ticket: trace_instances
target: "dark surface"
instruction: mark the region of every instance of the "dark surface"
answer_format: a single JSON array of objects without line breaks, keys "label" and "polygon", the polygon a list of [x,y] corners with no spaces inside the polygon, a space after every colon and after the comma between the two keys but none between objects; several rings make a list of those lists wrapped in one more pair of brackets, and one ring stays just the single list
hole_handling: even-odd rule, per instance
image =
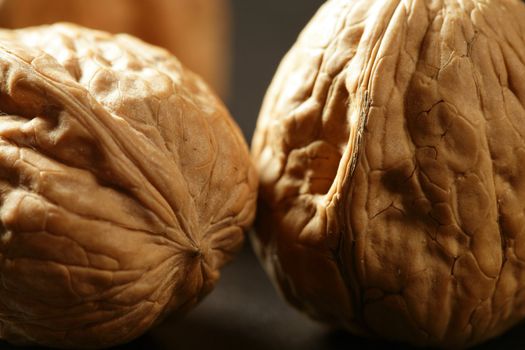
[{"label": "dark surface", "polygon": [[[334,331],[312,321],[288,305],[279,297],[256,260],[248,241],[239,257],[224,269],[217,287],[196,309],[180,320],[167,320],[144,336],[131,343],[114,349],[134,350],[138,349],[165,350],[171,349],[182,350],[190,349],[233,350],[239,349],[260,350],[275,349],[298,350],[363,349],[407,349],[405,346],[376,342],[355,337],[341,331]],[[293,43],[301,29],[324,1],[320,0],[233,0],[234,10],[235,32],[233,89],[229,103],[232,113],[248,139],[252,136],[259,108],[265,91],[282,57]],[[515,328],[498,339],[489,342],[476,349],[525,349],[525,324]],[[19,349],[4,343],[0,342],[0,349]]]}]

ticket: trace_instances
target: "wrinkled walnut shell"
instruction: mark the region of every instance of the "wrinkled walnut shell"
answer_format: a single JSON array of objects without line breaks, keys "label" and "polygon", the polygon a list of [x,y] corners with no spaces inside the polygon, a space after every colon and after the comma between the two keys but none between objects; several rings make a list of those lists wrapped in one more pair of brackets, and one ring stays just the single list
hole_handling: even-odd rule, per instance
[{"label": "wrinkled walnut shell", "polygon": [[63,348],[99,348],[125,342],[140,335],[170,312],[184,313],[211,290],[219,275],[219,269],[241,245],[244,231],[250,224],[254,214],[257,179],[242,135],[224,107],[197,76],[182,68],[178,60],[167,52],[126,35],[112,35],[71,25],[62,24],[12,31],[0,30],[0,221],[2,226],[0,241],[0,337],[14,343],[32,343]]},{"label": "wrinkled walnut shell", "polygon": [[253,152],[261,182],[255,246],[266,268],[291,303],[319,320],[344,327],[358,334],[422,345],[445,346],[469,346],[498,335],[525,317],[525,76],[525,5],[518,0],[463,1],[430,1],[330,0],[322,7],[282,63],[264,101],[253,143]]}]

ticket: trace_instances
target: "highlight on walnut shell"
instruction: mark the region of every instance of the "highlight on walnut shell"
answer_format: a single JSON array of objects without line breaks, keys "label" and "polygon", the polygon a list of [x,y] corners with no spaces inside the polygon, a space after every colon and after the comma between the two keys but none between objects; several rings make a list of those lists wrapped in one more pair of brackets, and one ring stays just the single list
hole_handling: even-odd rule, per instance
[{"label": "highlight on walnut shell", "polygon": [[177,59],[164,50],[144,43],[128,35],[113,35],[68,24],[59,24],[18,30],[0,30],[0,211],[0,338],[19,344],[36,344],[64,348],[101,348],[128,341],[140,335],[171,312],[181,314],[190,309],[212,289],[219,276],[219,270],[241,246],[245,230],[254,216],[257,178],[241,133],[222,104],[196,75],[183,68]]},{"label": "highlight on walnut shell", "polygon": [[504,332],[525,317],[525,74],[525,4],[516,0],[387,1],[371,0],[329,0],[312,20],[282,62],[263,103],[253,143],[253,154],[260,177],[259,206],[254,243],[257,253],[288,301],[318,320],[346,328],[356,334],[421,345],[460,347],[474,345]]}]

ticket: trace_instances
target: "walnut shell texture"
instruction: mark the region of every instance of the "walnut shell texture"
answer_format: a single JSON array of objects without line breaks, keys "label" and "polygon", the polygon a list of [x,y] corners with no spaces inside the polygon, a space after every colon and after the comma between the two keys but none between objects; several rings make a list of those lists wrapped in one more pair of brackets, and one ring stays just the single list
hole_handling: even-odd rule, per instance
[{"label": "walnut shell texture", "polygon": [[417,0],[395,1],[365,0],[329,0],[319,11],[282,62],[265,98],[253,142],[253,154],[260,177],[259,206],[254,244],[264,266],[290,302],[313,317],[366,336],[377,337],[420,345],[461,347],[475,344],[502,333],[525,317],[525,4],[516,0]]},{"label": "walnut shell texture", "polygon": [[0,30],[0,224],[0,337],[14,343],[32,343],[63,348],[99,348],[125,342],[140,335],[170,312],[184,313],[210,291],[218,278],[220,267],[229,260],[243,242],[243,231],[251,224],[255,211],[257,177],[242,135],[225,108],[199,77],[183,68],[177,59],[166,51],[126,35],[112,35],[67,23],[19,30]]}]

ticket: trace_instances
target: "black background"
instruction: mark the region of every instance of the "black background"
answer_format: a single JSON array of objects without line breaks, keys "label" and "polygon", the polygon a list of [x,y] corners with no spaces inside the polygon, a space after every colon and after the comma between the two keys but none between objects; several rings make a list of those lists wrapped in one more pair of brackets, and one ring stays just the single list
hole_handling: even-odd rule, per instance
[{"label": "black background", "polygon": [[[286,304],[276,292],[256,260],[248,241],[236,260],[223,269],[222,276],[215,290],[195,309],[184,318],[179,320],[169,319],[145,335],[131,343],[117,348],[130,350],[135,349],[206,349],[221,350],[248,349],[253,350],[276,349],[296,350],[325,349],[390,349],[407,347],[356,338],[341,331],[330,330],[312,321]],[[261,101],[280,60],[296,39],[300,31],[324,1],[320,0],[233,0],[234,26],[234,53],[232,90],[227,104],[247,139],[251,139]],[[477,349],[525,349],[525,325],[521,325],[499,338],[482,345]],[[15,347],[0,342],[1,349],[15,349]]]},{"label": "black background", "polygon": [[233,0],[233,30],[234,40],[233,85],[228,104],[232,113],[248,140],[251,140],[262,99],[280,61],[296,40],[299,33],[324,1],[320,0]]}]

